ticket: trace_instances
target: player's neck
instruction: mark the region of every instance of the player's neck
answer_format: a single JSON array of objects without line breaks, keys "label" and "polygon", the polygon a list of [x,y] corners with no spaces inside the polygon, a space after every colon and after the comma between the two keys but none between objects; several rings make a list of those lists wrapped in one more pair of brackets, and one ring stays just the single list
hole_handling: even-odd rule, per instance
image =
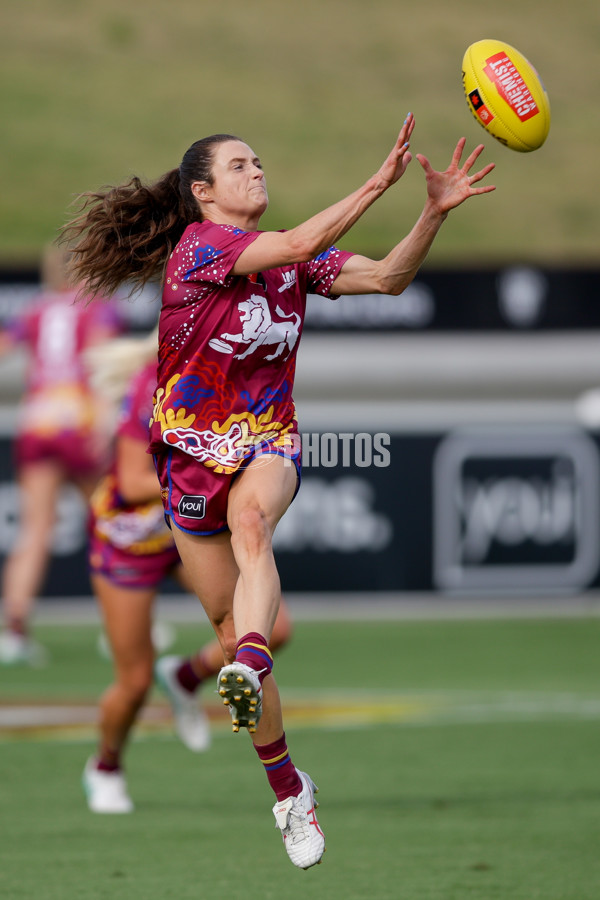
[{"label": "player's neck", "polygon": [[244,231],[254,231],[258,230],[260,218],[260,214],[251,215],[235,214],[212,208],[207,209],[209,210],[204,210],[204,219],[215,224],[232,226],[240,229]]}]

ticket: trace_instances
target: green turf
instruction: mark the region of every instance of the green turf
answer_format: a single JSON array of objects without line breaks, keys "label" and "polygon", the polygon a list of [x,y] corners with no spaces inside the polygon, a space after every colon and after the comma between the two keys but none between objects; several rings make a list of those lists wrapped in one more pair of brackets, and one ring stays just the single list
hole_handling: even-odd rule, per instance
[{"label": "green turf", "polygon": [[[428,690],[440,688],[518,690],[600,690],[600,619],[594,617],[505,620],[428,621],[295,623],[295,638],[283,651],[277,677],[283,690],[320,689],[326,684],[339,689],[347,670],[336,665],[348,663],[365,653],[377,666],[362,666],[355,678],[364,689],[378,686],[381,672],[392,689]],[[35,636],[48,648],[54,663],[42,672],[22,667],[2,670],[2,697],[22,697],[33,690],[35,694],[85,700],[95,697],[104,684],[111,667],[96,651],[99,625],[66,626],[36,626]],[[213,635],[208,625],[177,624],[175,652],[189,653]],[[305,653],[308,645],[311,665],[306,666]]]},{"label": "green turf", "polygon": [[[341,695],[349,671],[357,699],[371,698],[381,677],[385,696],[438,702],[424,711],[373,724],[291,721],[287,734],[295,761],[311,773],[321,788],[320,820],[329,843],[323,865],[305,873],[291,867],[271,821],[271,795],[246,737],[215,727],[213,747],[203,756],[194,757],[165,732],[138,736],[128,754],[128,778],[137,809],[131,817],[97,817],[86,812],[79,782],[81,767],[93,747],[92,739],[0,740],[2,897],[72,900],[187,898],[258,900],[298,898],[399,900],[596,900],[600,893],[600,792],[598,772],[600,753],[600,622],[589,619],[297,624],[294,640],[277,661],[280,685],[288,703]],[[95,627],[44,627],[37,632],[53,653],[53,662],[43,673],[11,668],[0,672],[3,699],[93,700],[109,678],[110,666],[95,654]],[[208,632],[179,626],[179,649],[187,650]]]},{"label": "green turf", "polygon": [[[436,167],[445,168],[456,140],[464,133],[471,144],[486,143],[486,160],[495,159],[497,192],[457,211],[438,237],[429,259],[432,264],[479,264],[488,260],[597,261],[598,205],[590,181],[597,167],[599,66],[600,8],[596,0],[580,0],[568,15],[558,0],[535,3],[507,0],[500,5],[463,0],[406,5],[394,0],[305,0],[301,3],[231,0],[224,4],[200,4],[191,0],[162,3],[157,0],[91,0],[30,0],[3,4],[0,43],[3,185],[0,201],[0,262],[38,258],[43,243],[55,235],[75,194],[129,178],[133,173],[152,179],[178,164],[184,151],[197,138],[220,130],[242,135],[262,157],[269,183],[272,207],[262,223],[269,228],[289,227],[356,188],[379,167],[409,109],[418,118],[412,149],[428,154]],[[542,76],[551,100],[552,127],[544,148],[530,155],[509,151],[487,136],[468,110],[462,89],[461,64],[467,45],[482,38],[498,38],[514,45],[530,58]],[[384,253],[403,236],[421,210],[425,179],[415,161],[399,186],[368,213],[347,240],[359,252]]]}]

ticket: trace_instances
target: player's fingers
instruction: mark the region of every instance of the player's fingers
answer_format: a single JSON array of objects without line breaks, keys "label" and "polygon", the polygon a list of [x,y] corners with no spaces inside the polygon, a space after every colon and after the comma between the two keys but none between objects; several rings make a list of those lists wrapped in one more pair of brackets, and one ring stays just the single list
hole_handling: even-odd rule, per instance
[{"label": "player's fingers", "polygon": [[402,172],[404,172],[411,161],[412,159],[412,155],[409,151],[405,152],[402,158]]},{"label": "player's fingers", "polygon": [[406,140],[402,145],[396,147],[388,157],[387,164],[393,167],[397,172],[399,165],[401,168],[402,173],[410,161],[412,157],[409,151],[409,144]]},{"label": "player's fingers", "polygon": [[433,173],[433,168],[430,163],[427,157],[422,154],[417,153],[416,156],[417,159],[420,164],[425,172],[427,176]]},{"label": "player's fingers", "polygon": [[414,123],[414,118],[410,112],[407,116],[399,133],[397,143],[400,144],[404,144],[410,137],[414,129],[415,121]]},{"label": "player's fingers", "polygon": [[480,144],[474,149],[464,162],[463,167],[464,172],[468,172],[485,148],[483,144]]},{"label": "player's fingers", "polygon": [[470,175],[469,180],[471,184],[475,183],[481,180],[495,168],[495,163],[489,163],[482,169],[476,173]]},{"label": "player's fingers", "polygon": [[452,158],[452,164],[458,166],[463,152],[466,141],[466,137],[461,137],[458,142],[453,153]]}]

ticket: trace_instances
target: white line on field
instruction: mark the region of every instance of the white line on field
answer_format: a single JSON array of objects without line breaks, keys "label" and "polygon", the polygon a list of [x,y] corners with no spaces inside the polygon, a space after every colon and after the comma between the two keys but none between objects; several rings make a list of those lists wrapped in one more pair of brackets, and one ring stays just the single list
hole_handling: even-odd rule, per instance
[{"label": "white line on field", "polygon": [[[345,730],[384,724],[404,726],[430,726],[519,722],[600,721],[600,696],[561,692],[428,691],[409,693],[354,691],[350,706],[347,693],[290,691],[283,694],[286,727],[299,729],[310,728]],[[94,735],[98,711],[95,705],[35,705],[0,706],[0,741],[61,739]],[[168,708],[160,703],[146,708],[137,730],[140,735],[172,731]],[[213,702],[206,707],[216,733],[229,731],[229,718],[221,707]]]}]

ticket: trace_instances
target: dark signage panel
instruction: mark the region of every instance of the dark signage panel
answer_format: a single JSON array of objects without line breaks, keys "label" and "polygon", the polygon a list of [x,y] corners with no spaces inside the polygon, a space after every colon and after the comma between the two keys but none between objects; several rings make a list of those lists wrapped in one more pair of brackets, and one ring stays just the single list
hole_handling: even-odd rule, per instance
[{"label": "dark signage panel", "polygon": [[[565,269],[519,264],[500,268],[442,269],[423,268],[409,287],[399,297],[386,295],[350,296],[331,301],[317,296],[309,297],[305,327],[306,331],[394,331],[413,332],[523,331],[600,329],[600,269]],[[39,289],[39,276],[36,269],[0,269],[0,324],[29,302]],[[152,284],[136,299],[124,299],[121,308],[128,327],[135,331],[149,329],[155,324],[160,306],[159,287]]]},{"label": "dark signage panel", "polygon": [[[301,490],[277,528],[275,549],[284,592],[337,591],[401,592],[436,591],[458,594],[542,593],[576,592],[600,585],[600,439],[578,428],[470,428],[436,434],[358,435],[308,435]],[[66,489],[62,495],[54,538],[53,556],[44,594],[51,597],[89,595],[85,541],[86,508],[76,489]],[[0,440],[0,563],[14,541],[18,512],[18,490],[14,481],[8,439]]]}]

